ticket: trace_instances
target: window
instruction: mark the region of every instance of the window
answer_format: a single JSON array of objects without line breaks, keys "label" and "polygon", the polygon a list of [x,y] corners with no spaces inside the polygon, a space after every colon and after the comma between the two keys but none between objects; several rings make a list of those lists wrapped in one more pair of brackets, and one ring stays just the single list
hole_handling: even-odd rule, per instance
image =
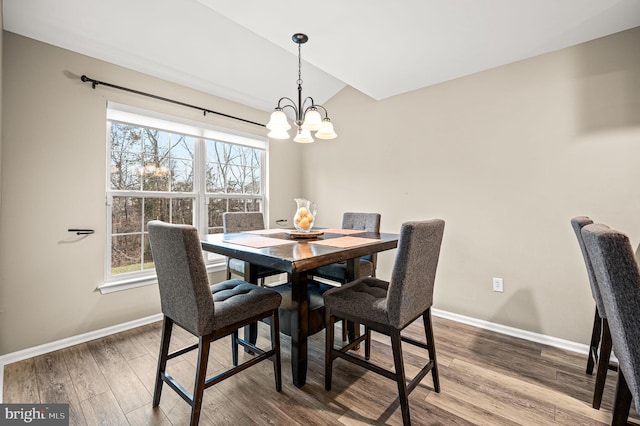
[{"label": "window", "polygon": [[[229,211],[262,211],[265,199],[264,170],[266,140],[224,132],[202,124],[110,104],[107,113],[108,179],[106,195],[107,219],[106,282],[148,280],[155,277],[154,268],[146,227],[148,221],[157,219],[173,223],[196,225],[201,234],[222,232],[222,213]],[[213,262],[222,258],[211,254],[207,261]]]}]

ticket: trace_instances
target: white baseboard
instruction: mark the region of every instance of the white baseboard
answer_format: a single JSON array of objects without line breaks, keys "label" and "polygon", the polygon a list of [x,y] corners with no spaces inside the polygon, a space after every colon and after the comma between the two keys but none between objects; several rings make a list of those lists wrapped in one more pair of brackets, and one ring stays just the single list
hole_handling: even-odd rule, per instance
[{"label": "white baseboard", "polygon": [[589,350],[589,345],[578,343],[554,337],[515,328],[474,318],[432,308],[431,311],[433,315],[480,328],[523,339],[555,347],[583,354],[588,354]]},{"label": "white baseboard", "polygon": [[[163,314],[158,314],[71,337],[0,356],[0,404],[3,400],[2,396],[3,388],[4,365],[41,355],[100,338],[161,320]],[[432,308],[432,315],[458,322],[535,342],[584,354],[588,354],[588,345],[531,332],[499,324]]]},{"label": "white baseboard", "polygon": [[3,400],[3,389],[4,367],[7,364],[13,363],[58,350],[62,349],[124,331],[162,320],[162,313],[150,316],[97,330],[44,344],[0,356],[0,404]]}]

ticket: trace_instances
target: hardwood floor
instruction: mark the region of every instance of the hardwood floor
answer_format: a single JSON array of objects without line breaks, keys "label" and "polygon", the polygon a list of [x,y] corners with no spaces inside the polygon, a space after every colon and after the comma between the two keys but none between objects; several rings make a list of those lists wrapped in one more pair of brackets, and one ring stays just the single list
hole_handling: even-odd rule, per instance
[{"label": "hardwood floor", "polygon": [[[434,317],[434,331],[440,371],[441,393],[433,393],[429,374],[410,396],[411,417],[414,425],[601,425],[610,423],[616,375],[610,371],[600,411],[590,408],[595,376],[585,375],[586,356]],[[5,366],[4,403],[69,403],[71,425],[188,425],[190,407],[167,386],[163,387],[160,409],[152,409],[151,403],[161,328],[160,322]],[[324,331],[310,337],[308,382],[301,390],[291,384],[288,337],[282,335],[283,353],[283,392],[275,392],[272,364],[266,361],[205,391],[201,425],[226,424],[327,425],[402,424],[395,382],[340,360],[334,363],[333,388],[331,392],[324,391]],[[169,361],[169,372],[189,389],[193,384],[195,352]],[[389,369],[393,366],[389,341],[386,336],[373,334],[372,359]],[[208,375],[230,363],[230,339],[223,339],[213,345]],[[422,350],[405,345],[403,349],[407,374],[414,376]],[[177,349],[195,340],[176,326],[171,349]],[[267,345],[267,327],[260,325],[259,344]],[[406,330],[417,338],[421,332],[418,321]],[[633,407],[633,418],[639,419]]]}]

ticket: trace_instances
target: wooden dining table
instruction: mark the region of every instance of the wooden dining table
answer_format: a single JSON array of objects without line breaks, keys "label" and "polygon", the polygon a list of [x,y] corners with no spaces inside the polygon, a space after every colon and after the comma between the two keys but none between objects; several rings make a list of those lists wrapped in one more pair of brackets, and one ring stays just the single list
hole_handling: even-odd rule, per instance
[{"label": "wooden dining table", "polygon": [[[286,329],[291,338],[291,364],[293,384],[299,388],[305,384],[308,361],[307,342],[308,337],[324,328],[324,311],[318,290],[324,288],[310,278],[310,272],[318,267],[338,262],[346,261],[347,277],[351,280],[359,277],[359,257],[397,248],[399,236],[397,234],[335,229],[315,230],[323,233],[313,238],[297,238],[294,231],[282,229],[270,229],[228,234],[209,234],[201,242],[203,250],[246,261],[244,280],[258,284],[257,273],[258,267],[267,267],[279,270],[288,274],[288,284],[274,288],[283,293],[283,302],[281,306],[281,331]],[[257,327],[249,331],[245,330],[245,337],[255,342]],[[288,324],[283,324],[283,312],[287,312]],[[315,302],[310,304],[310,297],[313,293]]]}]

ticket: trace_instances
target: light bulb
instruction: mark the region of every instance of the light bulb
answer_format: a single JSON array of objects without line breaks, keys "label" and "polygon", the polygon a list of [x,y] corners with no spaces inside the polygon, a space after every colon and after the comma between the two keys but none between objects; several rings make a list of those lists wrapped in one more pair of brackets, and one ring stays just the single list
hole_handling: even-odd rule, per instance
[{"label": "light bulb", "polygon": [[332,122],[329,118],[325,118],[322,123],[321,128],[316,132],[315,136],[320,139],[333,139],[337,137],[337,135],[334,130]]},{"label": "light bulb", "polygon": [[272,139],[288,139],[289,135],[287,131],[283,129],[274,129],[269,132],[267,136]]},{"label": "light bulb", "polygon": [[309,130],[301,129],[293,140],[296,142],[301,143],[310,143],[314,142],[313,138],[312,138]]},{"label": "light bulb", "polygon": [[302,125],[302,130],[315,131],[319,130],[322,125],[322,118],[316,107],[312,107],[305,113],[304,122]]},{"label": "light bulb", "polygon": [[265,126],[270,130],[283,130],[285,131],[290,129],[291,127],[285,114],[282,109],[276,108],[274,112],[271,114],[269,123]]}]

